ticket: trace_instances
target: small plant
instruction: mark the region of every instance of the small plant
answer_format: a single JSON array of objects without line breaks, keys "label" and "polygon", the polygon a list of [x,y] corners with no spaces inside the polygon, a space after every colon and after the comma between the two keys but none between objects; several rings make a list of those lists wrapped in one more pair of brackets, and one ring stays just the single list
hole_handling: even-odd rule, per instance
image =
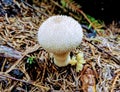
[{"label": "small plant", "polygon": [[[95,30],[96,30],[97,33],[100,34],[100,32],[103,32],[102,28],[105,26],[104,23],[104,21],[98,20],[93,17],[89,15],[84,13],[81,9],[81,6],[78,4],[73,0],[61,0],[60,2],[63,8],[66,8],[72,10],[72,12],[79,14],[81,14],[83,16],[83,20],[82,18],[81,23],[85,23],[85,25],[87,25],[89,29],[92,28]],[[79,19],[81,18],[77,18],[75,15],[74,18],[75,16],[78,20]]]},{"label": "small plant", "polygon": [[[102,28],[104,23],[103,21],[95,19],[95,18],[89,15],[87,15],[88,18],[91,22],[96,28]],[[89,25],[89,29],[91,26],[92,25]]]},{"label": "small plant", "polygon": [[63,8],[64,7],[65,9],[66,5],[66,2],[63,0],[59,1],[61,2]]},{"label": "small plant", "polygon": [[28,56],[27,63],[31,64],[36,63],[34,61],[35,57],[33,56],[29,57]]}]

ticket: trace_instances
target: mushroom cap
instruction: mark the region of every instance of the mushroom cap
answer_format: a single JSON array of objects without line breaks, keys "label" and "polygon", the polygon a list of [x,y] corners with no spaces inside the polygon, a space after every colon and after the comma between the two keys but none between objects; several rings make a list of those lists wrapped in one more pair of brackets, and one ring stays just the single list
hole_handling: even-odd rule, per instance
[{"label": "mushroom cap", "polygon": [[40,43],[41,47],[42,47],[47,50],[47,51],[52,53],[59,54],[65,53],[74,49],[78,46],[79,46],[81,42],[83,37],[83,33],[81,25],[74,19],[71,17],[64,15],[55,15],[57,16],[52,16],[47,19],[47,20],[42,23],[39,29],[38,34],[38,42]]}]

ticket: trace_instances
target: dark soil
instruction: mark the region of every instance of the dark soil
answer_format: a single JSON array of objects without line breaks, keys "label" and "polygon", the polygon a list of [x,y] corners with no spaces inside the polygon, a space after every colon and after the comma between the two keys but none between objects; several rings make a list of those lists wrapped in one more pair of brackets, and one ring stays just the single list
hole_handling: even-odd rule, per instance
[{"label": "dark soil", "polygon": [[120,22],[120,14],[118,10],[120,9],[119,2],[120,1],[108,0],[98,0],[100,1],[96,0],[75,0],[75,2],[79,3],[81,6],[81,8],[85,13],[90,15],[96,18],[97,19],[99,19],[105,21],[106,24],[108,24],[112,23],[112,21]]}]

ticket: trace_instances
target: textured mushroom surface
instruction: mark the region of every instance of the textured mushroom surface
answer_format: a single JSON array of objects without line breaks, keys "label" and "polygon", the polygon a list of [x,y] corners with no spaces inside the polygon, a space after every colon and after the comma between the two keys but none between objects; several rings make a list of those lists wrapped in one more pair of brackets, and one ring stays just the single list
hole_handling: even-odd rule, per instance
[{"label": "textured mushroom surface", "polygon": [[50,17],[47,20],[42,23],[39,29],[38,34],[38,40],[41,46],[49,52],[55,53],[56,54],[60,54],[65,53],[72,50],[78,46],[81,42],[83,35],[82,29],[80,24],[74,19],[71,17],[63,15],[58,15]]}]

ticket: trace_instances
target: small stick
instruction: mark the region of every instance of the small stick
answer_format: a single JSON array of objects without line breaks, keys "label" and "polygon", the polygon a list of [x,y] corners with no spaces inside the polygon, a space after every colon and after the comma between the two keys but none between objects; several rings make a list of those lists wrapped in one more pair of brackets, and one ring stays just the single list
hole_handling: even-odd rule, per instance
[{"label": "small stick", "polygon": [[11,66],[5,73],[5,74],[9,73],[12,69],[14,69],[16,65],[18,65],[21,60],[22,63],[22,59],[26,56],[26,54],[24,55],[14,63],[15,64]]},{"label": "small stick", "polygon": [[8,75],[9,74],[5,74],[1,72],[0,73],[0,77],[4,78],[8,78],[13,80],[18,81],[25,83],[30,84],[34,86],[39,87],[41,89],[42,88],[46,90],[49,90],[49,87],[46,87],[39,84],[35,84],[37,83],[31,81],[27,81],[19,79],[13,77]]}]

